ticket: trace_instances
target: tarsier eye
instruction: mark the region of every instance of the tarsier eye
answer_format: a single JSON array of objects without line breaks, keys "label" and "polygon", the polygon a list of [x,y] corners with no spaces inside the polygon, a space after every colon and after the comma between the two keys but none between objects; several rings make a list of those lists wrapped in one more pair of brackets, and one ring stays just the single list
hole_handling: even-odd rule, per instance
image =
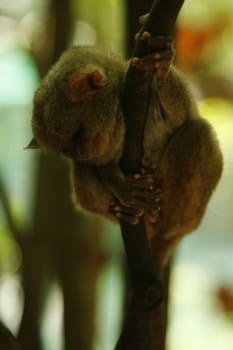
[{"label": "tarsier eye", "polygon": [[65,155],[69,153],[70,152],[68,148],[64,148],[60,150],[61,153]]},{"label": "tarsier eye", "polygon": [[74,134],[72,138],[72,142],[76,144],[77,143],[81,140],[80,139],[84,133],[84,129],[81,125]]},{"label": "tarsier eye", "polygon": [[61,148],[59,152],[64,156],[68,157],[72,157],[72,155],[75,151],[77,147],[80,143],[81,142],[81,138],[84,132],[84,128],[83,127],[79,127],[73,135],[70,141],[69,145],[65,146],[66,147]]}]

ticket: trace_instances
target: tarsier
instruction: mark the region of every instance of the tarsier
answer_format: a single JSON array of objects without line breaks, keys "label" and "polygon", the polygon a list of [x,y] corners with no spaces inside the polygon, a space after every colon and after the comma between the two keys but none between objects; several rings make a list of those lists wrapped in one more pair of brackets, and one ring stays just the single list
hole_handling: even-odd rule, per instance
[{"label": "tarsier", "polygon": [[[39,148],[59,153],[72,159],[72,179],[73,197],[75,204],[89,211],[103,216],[113,221],[124,220],[135,225],[143,215],[145,219],[148,236],[161,264],[165,264],[169,256],[181,238],[199,225],[210,197],[220,177],[222,168],[222,156],[216,136],[210,124],[200,116],[195,101],[183,76],[172,64],[173,51],[171,43],[168,39],[164,49],[142,59],[134,58],[129,62],[123,60],[111,54],[105,54],[92,47],[74,47],[65,52],[48,73],[35,94],[32,120],[33,138],[28,148]],[[154,69],[156,78],[152,83],[152,93],[144,132],[142,172],[128,178],[121,172],[119,164],[123,150],[126,126],[122,106],[125,76],[130,63],[140,69]],[[148,40],[150,34],[144,33],[141,40]]]}]

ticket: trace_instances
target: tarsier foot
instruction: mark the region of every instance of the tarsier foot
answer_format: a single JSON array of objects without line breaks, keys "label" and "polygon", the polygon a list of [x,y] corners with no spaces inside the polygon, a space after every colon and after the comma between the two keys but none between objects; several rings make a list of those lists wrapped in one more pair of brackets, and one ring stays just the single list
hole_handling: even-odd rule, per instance
[{"label": "tarsier foot", "polygon": [[156,187],[155,186],[154,181],[155,179],[153,175],[152,174],[144,173],[145,174],[141,175],[141,179],[145,179],[147,181],[152,183],[153,180],[153,184],[151,187],[151,191],[153,194],[154,199],[156,204],[155,204],[153,209],[144,210],[144,215],[146,220],[147,220],[151,223],[156,223],[159,214],[160,208],[161,192],[160,188]]},{"label": "tarsier foot", "polygon": [[131,177],[125,177],[124,180],[119,182],[116,190],[115,187],[115,194],[118,199],[122,205],[127,207],[138,208],[146,210],[154,210],[157,206],[157,199],[154,192],[154,184],[153,175],[146,173],[148,174],[136,174]]},{"label": "tarsier foot", "polygon": [[142,169],[140,174],[133,175],[132,179],[128,179],[128,181],[131,181],[131,189],[124,192],[127,194],[127,198],[119,198],[114,200],[110,205],[110,212],[115,215],[119,219],[127,222],[133,224],[137,224],[141,216],[145,215],[149,222],[155,223],[157,219],[160,208],[159,204],[161,195],[161,191],[155,184],[155,169],[151,167],[149,168],[144,166]]},{"label": "tarsier foot", "polygon": [[158,175],[156,169],[156,168],[151,162],[151,161],[144,157],[142,161],[142,163],[143,167],[141,171],[143,176],[149,180],[146,181],[150,181],[153,185],[153,190],[155,198],[157,203],[157,207],[153,210],[149,210],[145,211],[144,216],[145,214],[145,219],[149,222],[153,224],[157,221],[160,209],[161,191],[158,181]]},{"label": "tarsier foot", "polygon": [[109,209],[111,214],[112,214],[118,218],[118,219],[134,225],[138,224],[139,221],[141,216],[143,215],[144,211],[143,209],[133,208],[134,207],[124,206],[117,198],[110,203],[110,207]]}]

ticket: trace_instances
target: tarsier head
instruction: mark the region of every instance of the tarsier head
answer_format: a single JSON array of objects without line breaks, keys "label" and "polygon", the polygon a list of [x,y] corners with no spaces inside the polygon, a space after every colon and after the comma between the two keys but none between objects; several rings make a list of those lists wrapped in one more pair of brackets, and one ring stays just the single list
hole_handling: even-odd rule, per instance
[{"label": "tarsier head", "polygon": [[112,55],[107,55],[89,47],[74,47],[63,54],[57,63],[51,69],[36,92],[34,98],[32,122],[33,138],[27,148],[41,148],[62,154],[78,161],[87,161],[95,164],[107,161],[122,147],[125,128],[120,103],[126,66],[124,62]]}]

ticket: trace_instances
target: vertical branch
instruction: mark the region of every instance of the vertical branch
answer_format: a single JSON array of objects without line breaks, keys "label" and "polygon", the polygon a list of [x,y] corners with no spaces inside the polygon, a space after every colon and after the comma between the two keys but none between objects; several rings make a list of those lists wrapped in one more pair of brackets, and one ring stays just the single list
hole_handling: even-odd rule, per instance
[{"label": "vertical branch", "polygon": [[[133,283],[135,290],[120,338],[116,346],[116,350],[131,349],[147,349],[152,346],[151,338],[152,322],[157,325],[157,338],[156,343],[160,349],[164,349],[165,317],[165,312],[164,303],[160,304],[163,296],[161,277],[162,272],[155,265],[146,235],[145,227],[142,220],[134,227],[121,221],[122,236]],[[126,140],[123,156],[121,162],[122,170],[127,174],[131,174],[140,171],[142,155],[142,144],[144,128],[149,104],[151,82],[153,78],[154,71],[141,72],[130,64],[126,77],[125,89],[123,105],[127,123]],[[170,36],[174,33],[175,22],[180,9],[185,0],[158,0],[153,3],[147,23],[141,28],[139,38],[136,43],[134,50],[133,56],[142,57],[155,51],[155,47],[140,39],[144,31],[148,31],[154,36]]]},{"label": "vertical branch", "polygon": [[[125,91],[123,105],[127,122],[127,126],[125,146],[123,156],[121,162],[121,167],[125,173],[130,174],[140,171],[142,155],[142,147],[143,133],[149,102],[151,81],[154,74],[153,70],[145,72],[137,70],[134,66],[130,65],[126,76]],[[175,21],[184,0],[159,0],[154,2],[147,22],[140,30],[141,36],[144,31],[149,31],[154,35],[171,36],[174,31]],[[142,270],[141,266],[137,268],[141,261],[147,261],[148,257],[146,258],[141,253],[141,249],[150,255],[150,251],[149,247],[146,248],[140,243],[148,241],[143,239],[141,232],[139,235],[139,242],[135,242],[135,233],[145,229],[142,223],[134,227],[121,223],[123,236],[126,247],[126,254],[133,259],[128,259],[132,275],[136,278]],[[134,56],[141,57],[154,51],[156,49],[152,45],[148,46],[139,36],[134,49]],[[154,270],[154,267],[148,270]],[[151,266],[151,262],[148,264]],[[132,238],[130,238],[132,233]],[[139,255],[135,252],[137,251]]]},{"label": "vertical branch", "polygon": [[54,18],[54,43],[52,59],[53,62],[56,61],[67,46],[68,43],[71,35],[73,20],[72,22],[71,1],[55,0],[51,0],[51,13],[53,14]]},{"label": "vertical branch", "polygon": [[[57,241],[59,237],[58,231],[63,229],[56,226],[57,220],[53,220],[51,216],[51,208],[55,207],[55,203],[62,203],[61,206],[66,204],[61,199],[54,203],[49,202],[49,190],[43,198],[38,190],[35,195],[35,210],[33,219],[32,230],[29,234],[22,237],[20,243],[22,254],[22,281],[24,292],[24,304],[23,313],[18,333],[18,338],[24,350],[30,349],[41,350],[42,346],[40,336],[40,328],[41,316],[43,309],[45,296],[44,292],[45,282],[45,276],[49,271],[48,267],[53,263],[53,257],[57,247],[53,242],[53,235],[57,234]],[[70,7],[71,1],[50,0],[46,29],[47,35],[44,42],[44,47],[39,51],[35,51],[33,57],[35,59],[40,75],[43,76],[54,61],[66,48],[70,34],[71,28]],[[44,168],[44,163],[49,163],[50,159],[46,155],[42,154],[39,159],[36,187],[41,189],[41,173],[43,172],[44,187],[49,187],[49,177]],[[58,187],[60,189],[64,187],[62,177],[63,173],[57,173],[55,178],[60,180]],[[44,208],[48,209],[43,216],[40,215]],[[47,202],[51,203],[51,207],[46,207]],[[61,163],[58,158],[57,163]],[[55,183],[52,179],[51,183]]]}]

